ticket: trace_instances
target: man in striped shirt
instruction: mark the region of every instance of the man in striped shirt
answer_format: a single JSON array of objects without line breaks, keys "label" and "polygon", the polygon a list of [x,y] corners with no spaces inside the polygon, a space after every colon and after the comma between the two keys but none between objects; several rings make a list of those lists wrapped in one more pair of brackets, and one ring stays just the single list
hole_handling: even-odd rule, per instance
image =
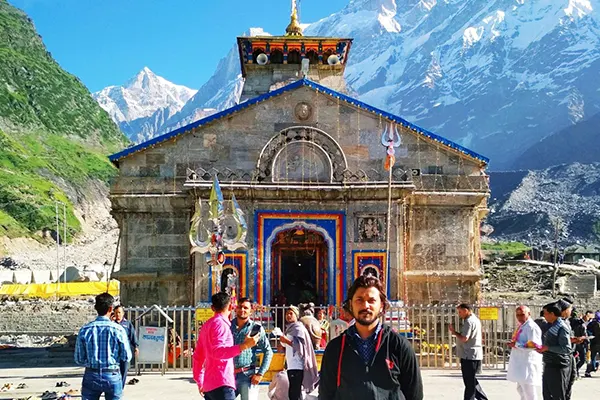
[{"label": "man in striped shirt", "polygon": [[80,329],[76,343],[75,354],[75,363],[85,367],[82,385],[82,400],[98,400],[103,392],[106,400],[118,400],[122,399],[123,385],[120,370],[120,362],[130,362],[132,355],[129,342],[124,328],[110,320],[114,305],[114,297],[107,292],[96,296],[95,306],[98,316],[95,320],[87,324]]}]

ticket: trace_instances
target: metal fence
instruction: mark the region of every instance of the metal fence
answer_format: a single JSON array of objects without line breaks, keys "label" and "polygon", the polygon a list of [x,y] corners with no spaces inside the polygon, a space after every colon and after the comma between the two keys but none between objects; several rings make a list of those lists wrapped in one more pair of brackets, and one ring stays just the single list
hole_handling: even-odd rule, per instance
[{"label": "metal fence", "polygon": [[[392,307],[385,315],[384,322],[407,338],[416,352],[421,368],[451,369],[460,367],[460,361],[456,354],[456,339],[448,332],[448,327],[451,323],[458,331],[460,322],[455,305],[413,305],[401,307]],[[180,370],[190,370],[198,331],[203,322],[196,320],[196,307],[166,307],[162,308],[173,320],[172,325],[157,311],[152,311],[139,318],[149,307],[135,307],[126,309],[128,319],[137,327],[144,325],[169,327],[168,350],[168,360],[164,366],[164,371]],[[486,305],[487,311],[497,309],[497,319],[482,320],[484,358],[482,363],[484,369],[505,369],[508,361],[507,343],[511,338],[517,326],[515,311],[517,305],[511,304]],[[268,334],[276,326],[285,331],[284,306],[262,306],[256,305],[251,319],[261,323]],[[337,310],[330,306],[323,306],[330,320],[337,318]],[[141,365],[140,371],[156,371],[162,369],[160,365]],[[530,306],[533,318],[538,317],[541,306]],[[271,337],[271,344],[276,349],[278,343],[276,337]],[[480,306],[474,309],[476,315],[480,315]]]}]

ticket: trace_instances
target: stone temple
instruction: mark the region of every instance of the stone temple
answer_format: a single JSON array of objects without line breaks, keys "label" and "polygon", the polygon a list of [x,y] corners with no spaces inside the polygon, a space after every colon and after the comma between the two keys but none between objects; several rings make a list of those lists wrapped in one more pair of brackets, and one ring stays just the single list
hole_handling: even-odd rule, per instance
[{"label": "stone temple", "polygon": [[[121,228],[119,278],[122,300],[126,305],[188,305],[208,301],[212,293],[234,286],[237,296],[247,296],[262,304],[312,302],[319,304],[340,304],[350,283],[360,274],[369,273],[381,278],[391,299],[420,304],[478,300],[481,273],[479,226],[488,209],[489,183],[485,170],[489,159],[396,116],[351,97],[343,75],[351,52],[352,38],[304,37],[294,11],[285,35],[237,38],[244,84],[239,104],[146,142],[131,147],[109,157],[120,171],[110,187],[111,212]],[[226,251],[222,268],[213,268],[206,254],[191,251],[192,217],[200,214],[202,227],[208,224],[209,196],[216,175],[224,198],[224,242],[241,238],[245,246]],[[248,230],[240,236],[240,224],[233,214],[233,194],[244,216]]]}]

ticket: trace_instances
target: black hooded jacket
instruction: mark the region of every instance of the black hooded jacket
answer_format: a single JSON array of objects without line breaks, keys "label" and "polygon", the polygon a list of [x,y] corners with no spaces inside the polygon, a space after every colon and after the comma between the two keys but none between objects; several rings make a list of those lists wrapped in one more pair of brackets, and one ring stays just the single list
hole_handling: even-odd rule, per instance
[{"label": "black hooded jacket", "polygon": [[[347,331],[330,342],[327,346],[322,360],[319,390],[319,400],[423,400],[423,390],[421,376],[416,355],[408,340],[394,332],[389,326],[384,326],[381,330],[381,341],[371,365],[366,365],[354,346],[353,341],[347,337]],[[337,369],[341,364],[341,370]]]}]

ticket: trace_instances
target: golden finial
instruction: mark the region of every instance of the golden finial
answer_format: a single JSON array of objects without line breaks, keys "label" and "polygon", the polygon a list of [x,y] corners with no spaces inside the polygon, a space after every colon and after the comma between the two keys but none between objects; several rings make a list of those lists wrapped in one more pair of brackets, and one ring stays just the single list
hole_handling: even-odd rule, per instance
[{"label": "golden finial", "polygon": [[297,7],[296,0],[292,0],[292,6],[291,21],[287,28],[286,27],[286,32],[285,36],[302,36],[302,29],[299,23],[298,18]]}]

